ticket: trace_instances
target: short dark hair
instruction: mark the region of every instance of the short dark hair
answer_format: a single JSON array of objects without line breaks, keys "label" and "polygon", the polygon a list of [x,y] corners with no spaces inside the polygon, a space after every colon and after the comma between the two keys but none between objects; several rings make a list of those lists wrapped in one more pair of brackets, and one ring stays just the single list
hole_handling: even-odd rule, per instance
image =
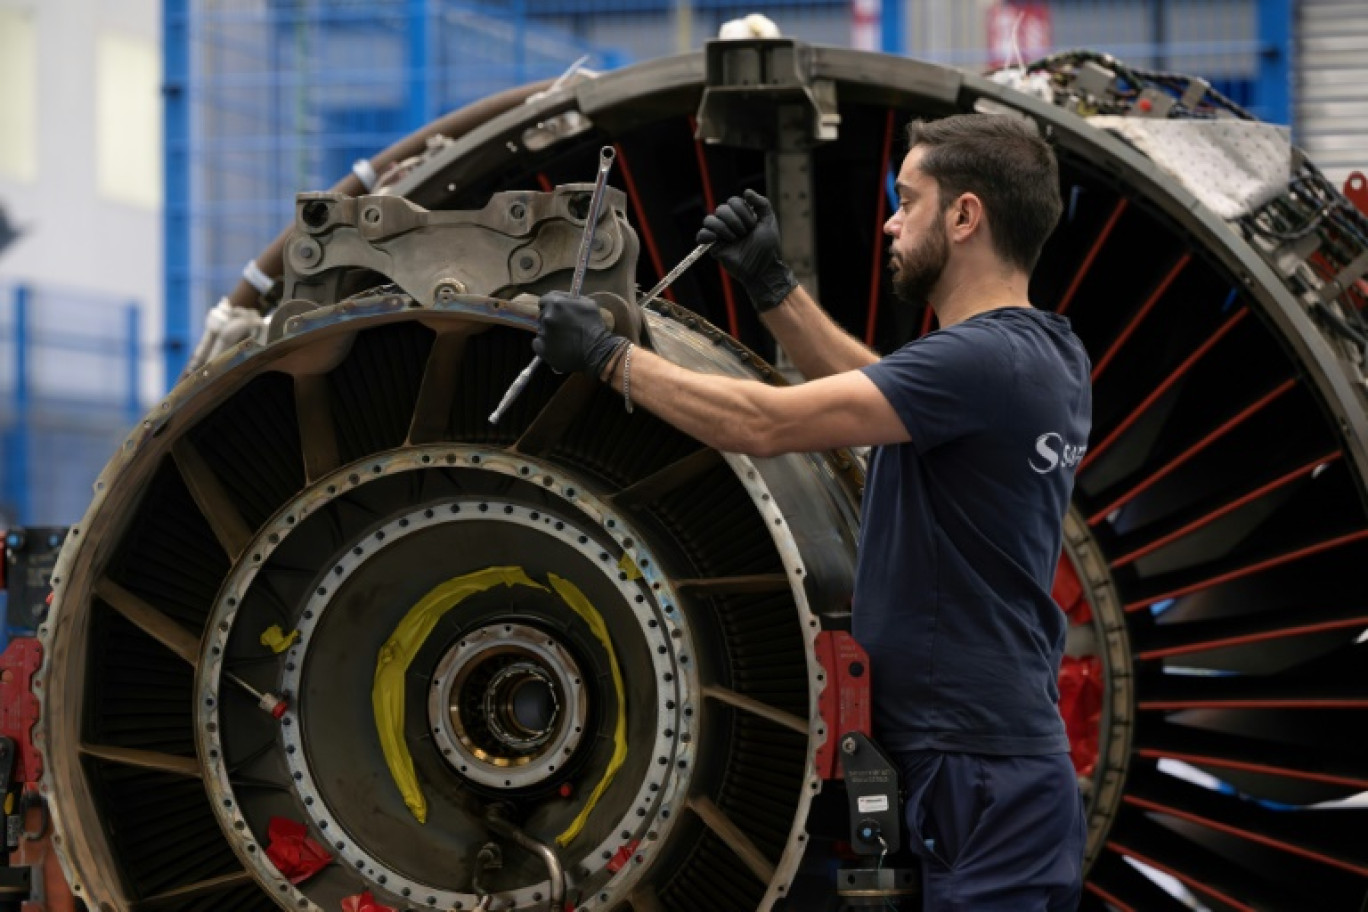
[{"label": "short dark hair", "polygon": [[1030,273],[1034,269],[1045,241],[1055,227],[1062,213],[1057,162],[1053,150],[1040,136],[1033,124],[1015,116],[974,113],[952,116],[932,121],[915,120],[907,125],[908,149],[926,148],[919,169],[937,182],[942,209],[963,193],[972,192],[981,199],[987,214],[994,250],[1004,260]]}]

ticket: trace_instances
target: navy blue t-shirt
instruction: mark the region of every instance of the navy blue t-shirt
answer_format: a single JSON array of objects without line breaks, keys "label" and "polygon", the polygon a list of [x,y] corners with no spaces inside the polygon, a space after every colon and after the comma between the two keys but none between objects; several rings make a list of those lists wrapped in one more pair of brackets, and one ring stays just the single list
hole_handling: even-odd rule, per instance
[{"label": "navy blue t-shirt", "polygon": [[1058,675],[1067,624],[1051,593],[1075,470],[1085,451],[1091,424],[1090,362],[1065,317],[1024,307],[992,310],[915,340],[864,370],[897,412],[911,437],[911,443],[874,448],[864,494],[853,609],[853,633],[871,659],[875,735],[885,749],[896,751],[931,749],[1005,755],[1036,755],[1068,751],[1069,746],[1058,708]]}]

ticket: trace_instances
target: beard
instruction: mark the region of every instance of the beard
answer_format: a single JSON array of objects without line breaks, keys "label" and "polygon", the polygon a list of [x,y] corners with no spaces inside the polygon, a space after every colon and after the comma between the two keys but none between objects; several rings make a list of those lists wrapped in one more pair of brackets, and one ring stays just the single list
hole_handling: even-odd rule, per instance
[{"label": "beard", "polygon": [[931,230],[919,245],[904,255],[893,253],[889,267],[893,270],[893,288],[896,298],[906,304],[919,307],[928,304],[930,296],[941,278],[949,257],[948,237],[942,219],[936,219]]}]

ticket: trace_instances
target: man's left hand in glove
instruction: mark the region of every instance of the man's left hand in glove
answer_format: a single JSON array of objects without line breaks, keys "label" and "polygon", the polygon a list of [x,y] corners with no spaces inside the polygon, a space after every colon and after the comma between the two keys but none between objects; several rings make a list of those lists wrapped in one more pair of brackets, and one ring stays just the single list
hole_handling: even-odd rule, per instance
[{"label": "man's left hand in glove", "polygon": [[596,303],[592,299],[554,290],[541,297],[539,328],[533,344],[534,352],[556,370],[563,373],[585,372],[598,379],[605,379],[605,373],[628,340],[609,331]]}]

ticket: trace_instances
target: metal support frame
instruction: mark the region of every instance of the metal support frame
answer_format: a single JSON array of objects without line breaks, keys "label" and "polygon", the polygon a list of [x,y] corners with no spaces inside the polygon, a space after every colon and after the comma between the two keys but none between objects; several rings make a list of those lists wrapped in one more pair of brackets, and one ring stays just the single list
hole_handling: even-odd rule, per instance
[{"label": "metal support frame", "polygon": [[801,142],[805,132],[802,122],[803,111],[789,105],[780,116],[778,151],[766,152],[767,188],[773,199],[780,230],[782,253],[798,280],[815,295],[817,291],[816,232],[812,216],[813,186],[811,168],[811,152]]},{"label": "metal support frame", "polygon": [[13,299],[14,319],[13,345],[15,352],[13,386],[14,423],[0,437],[5,467],[0,494],[14,512],[13,520],[21,526],[32,522],[32,506],[28,486],[28,430],[31,393],[29,379],[29,333],[28,312],[31,289],[22,284],[15,286]]},{"label": "metal support frame", "polygon": [[137,301],[131,301],[125,307],[125,323],[127,335],[125,350],[127,359],[126,368],[126,377],[128,388],[125,400],[125,415],[129,423],[136,422],[142,413],[140,391],[140,307]]},{"label": "metal support frame", "polygon": [[905,7],[903,0],[885,0],[881,4],[881,48],[885,53],[901,55],[906,54]]},{"label": "metal support frame", "polygon": [[[0,335],[7,345],[0,367],[7,384],[4,415],[0,422],[0,529],[8,522],[16,526],[73,521],[79,514],[60,512],[52,495],[59,488],[51,482],[75,464],[87,479],[94,477],[106,456],[102,449],[78,447],[76,456],[63,456],[55,477],[45,455],[57,433],[89,434],[103,445],[105,435],[137,422],[143,411],[141,391],[142,348],[141,325],[143,308],[138,299],[89,301],[102,315],[91,329],[82,324],[80,312],[54,320],[50,306],[63,303],[64,290],[19,282],[9,290],[10,304]],[[80,377],[96,378],[100,388],[69,391],[51,376],[62,367],[61,359],[69,353],[88,360],[75,370]],[[81,303],[79,292],[69,303]],[[117,387],[121,379],[127,389]]]},{"label": "metal support frame", "polygon": [[784,257],[801,283],[816,293],[815,229],[812,218],[811,148],[836,138],[840,121],[833,82],[812,77],[812,50],[806,44],[788,39],[712,42],[706,46],[707,84],[699,106],[697,135],[710,143],[765,149],[767,188],[778,218]]},{"label": "metal support frame", "polygon": [[1151,8],[1151,22],[1153,41],[1153,67],[1158,70],[1167,70],[1170,66],[1167,53],[1170,38],[1168,0],[1153,0]]},{"label": "metal support frame", "polygon": [[408,0],[407,22],[409,90],[405,122],[408,130],[417,130],[434,117],[432,94],[433,37],[431,0]]},{"label": "metal support frame", "polygon": [[526,0],[513,0],[512,5],[515,27],[515,36],[513,42],[514,64],[514,84],[523,84],[527,82],[529,77],[527,65],[527,26],[528,15],[526,5]]},{"label": "metal support frame", "polygon": [[1256,113],[1267,121],[1282,124],[1292,124],[1291,92],[1293,72],[1293,0],[1258,0],[1258,43],[1259,51],[1255,103]]},{"label": "metal support frame", "polygon": [[164,198],[163,220],[164,240],[164,339],[163,344],[164,384],[169,390],[179,376],[190,353],[190,277],[191,273],[190,224],[190,15],[190,0],[163,0]]},{"label": "metal support frame", "polygon": [[[814,191],[812,172],[812,157],[805,120],[805,111],[796,104],[781,107],[778,118],[776,151],[766,152],[767,192],[771,195],[780,232],[782,257],[792,268],[797,281],[815,297],[819,295],[816,250],[816,226],[812,215]],[[782,346],[776,346],[776,365],[791,381],[797,381],[801,375]]]}]

